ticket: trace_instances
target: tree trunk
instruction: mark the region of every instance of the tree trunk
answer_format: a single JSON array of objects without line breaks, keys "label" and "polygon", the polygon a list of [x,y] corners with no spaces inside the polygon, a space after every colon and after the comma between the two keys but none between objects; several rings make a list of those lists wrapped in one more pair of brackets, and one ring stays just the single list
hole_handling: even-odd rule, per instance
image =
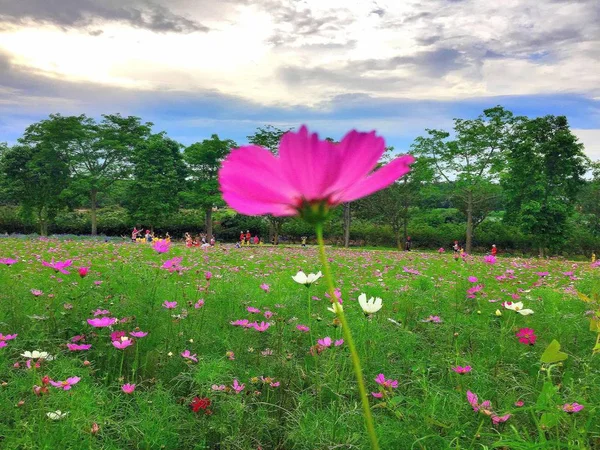
[{"label": "tree trunk", "polygon": [[541,245],[540,244],[538,251],[539,249],[539,257],[542,258],[544,257],[544,247]]},{"label": "tree trunk", "polygon": [[401,236],[400,232],[400,228],[399,227],[395,230],[395,234],[398,251],[403,249]]},{"label": "tree trunk", "polygon": [[40,229],[40,235],[43,236],[47,236],[48,234],[48,223],[46,219],[44,217],[44,212],[41,208],[38,212],[38,218]]},{"label": "tree trunk", "polygon": [[273,241],[274,245],[278,245],[279,241],[279,236],[280,228],[278,223],[276,222],[275,221],[273,228]]},{"label": "tree trunk", "polygon": [[90,190],[91,211],[90,215],[91,219],[91,232],[92,236],[97,236],[97,195],[98,191],[95,188]]},{"label": "tree trunk", "polygon": [[351,214],[350,204],[351,203],[347,202],[343,204],[343,218],[344,240],[344,247],[347,248],[349,247],[350,236]]},{"label": "tree trunk", "polygon": [[473,227],[473,193],[469,189],[467,197],[467,218],[466,241],[466,250],[465,248],[467,254],[471,254],[472,249]]},{"label": "tree trunk", "polygon": [[212,212],[212,207],[205,209],[205,223],[207,238],[207,242],[211,243],[210,242],[212,238],[213,229]]}]

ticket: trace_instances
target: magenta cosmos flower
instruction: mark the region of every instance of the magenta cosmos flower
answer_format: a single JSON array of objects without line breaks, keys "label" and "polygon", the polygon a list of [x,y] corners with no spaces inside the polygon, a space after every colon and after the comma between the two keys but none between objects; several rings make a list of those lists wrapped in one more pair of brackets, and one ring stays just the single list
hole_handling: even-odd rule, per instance
[{"label": "magenta cosmos flower", "polygon": [[377,374],[379,375],[375,378],[375,382],[382,386],[382,387],[391,389],[392,388],[397,388],[398,386],[398,382],[397,380],[387,379],[387,381],[384,375],[385,374]]},{"label": "magenta cosmos flower", "polygon": [[411,155],[401,156],[377,171],[373,172],[385,149],[384,139],[376,136],[375,132],[365,133],[350,131],[338,145],[318,138],[318,134],[311,134],[303,125],[298,132],[288,132],[282,137],[279,147],[279,158],[259,146],[248,145],[233,150],[223,163],[219,173],[219,181],[224,200],[235,210],[245,215],[259,215],[290,216],[310,213],[308,206],[317,214],[317,220],[321,220],[329,207],[352,201],[369,195],[388,186],[409,171],[409,165],[415,160]]},{"label": "magenta cosmos flower", "polygon": [[156,240],[153,244],[153,248],[156,252],[161,253],[165,253],[169,251],[170,247],[170,242],[164,239],[158,239],[160,240]]},{"label": "magenta cosmos flower", "polygon": [[78,273],[81,278],[82,278],[86,277],[89,271],[89,267],[81,267],[78,269]]},{"label": "magenta cosmos flower", "polygon": [[72,265],[72,260],[58,261],[55,262],[53,258],[50,262],[42,261],[42,265],[49,267],[53,269],[58,272],[65,274],[70,274],[70,272],[66,270],[66,268]]},{"label": "magenta cosmos flower", "polygon": [[127,394],[132,394],[135,390],[136,386],[137,385],[128,383],[123,385],[122,386],[121,388],[123,392]]},{"label": "magenta cosmos flower", "polygon": [[79,344],[67,343],[66,345],[70,351],[83,351],[88,350],[93,346],[90,344]]},{"label": "magenta cosmos flower", "polygon": [[459,374],[465,374],[471,372],[472,369],[471,366],[457,366],[452,368],[453,371]]},{"label": "magenta cosmos flower", "polygon": [[10,258],[0,258],[0,264],[4,264],[5,265],[10,266],[17,263],[18,261],[18,260]]},{"label": "magenta cosmos flower", "polygon": [[564,412],[571,413],[576,413],[584,409],[584,406],[575,402],[570,404],[568,403],[564,404],[562,408]]},{"label": "magenta cosmos flower", "polygon": [[124,337],[119,340],[113,340],[112,343],[113,346],[118,349],[124,349],[132,345],[133,345],[133,341],[130,339]]},{"label": "magenta cosmos flower", "polygon": [[66,391],[66,390],[70,390],[72,386],[76,384],[80,381],[80,377],[70,377],[63,381],[56,381],[50,380],[50,384],[55,387],[60,388]]},{"label": "magenta cosmos flower", "polygon": [[522,328],[516,333],[516,337],[518,337],[520,343],[528,345],[534,345],[538,337],[534,334],[534,330],[530,328]]},{"label": "magenta cosmos flower", "polygon": [[88,324],[94,327],[108,327],[113,325],[117,322],[116,318],[107,317],[103,317],[101,318],[87,319]]}]

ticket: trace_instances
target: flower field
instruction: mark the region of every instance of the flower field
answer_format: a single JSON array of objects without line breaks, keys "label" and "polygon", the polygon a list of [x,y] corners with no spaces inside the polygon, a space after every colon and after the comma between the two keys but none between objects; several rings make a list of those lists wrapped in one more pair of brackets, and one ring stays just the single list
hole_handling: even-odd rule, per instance
[{"label": "flower field", "polygon": [[[317,248],[223,247],[190,249],[180,244],[118,244],[84,240],[0,239],[0,447],[10,449],[319,449],[334,448],[363,449],[369,446],[348,347],[325,286]],[[585,262],[473,257],[455,258],[452,254],[327,249],[335,285],[358,351],[380,447],[384,449],[502,448],[517,449],[600,448],[600,355],[593,352],[598,345],[600,306],[594,294],[600,292],[600,264]]]}]

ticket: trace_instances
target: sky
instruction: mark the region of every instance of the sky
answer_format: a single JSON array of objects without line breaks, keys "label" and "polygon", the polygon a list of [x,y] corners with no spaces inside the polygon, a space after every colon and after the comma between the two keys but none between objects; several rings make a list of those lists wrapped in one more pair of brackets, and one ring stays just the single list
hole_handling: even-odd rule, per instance
[{"label": "sky", "polygon": [[591,158],[600,161],[600,1],[594,0],[183,0],[0,0],[0,141],[13,143],[28,125],[53,113],[99,116],[104,113],[134,114],[186,145],[215,135],[244,144],[257,127],[269,124],[285,129],[305,124],[321,135],[339,139],[350,129],[375,130],[400,152],[408,151],[413,140],[428,128],[451,130],[453,118],[474,118],[487,108],[502,105],[520,116],[565,115]]}]

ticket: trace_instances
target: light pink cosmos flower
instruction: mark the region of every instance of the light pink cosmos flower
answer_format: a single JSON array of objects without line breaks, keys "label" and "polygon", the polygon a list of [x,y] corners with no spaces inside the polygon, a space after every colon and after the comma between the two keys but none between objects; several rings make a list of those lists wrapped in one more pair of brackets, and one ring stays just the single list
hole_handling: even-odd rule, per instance
[{"label": "light pink cosmos flower", "polygon": [[514,403],[515,408],[516,407],[522,407],[524,406],[524,402],[523,400],[519,400]]},{"label": "light pink cosmos flower", "polygon": [[158,253],[165,253],[169,251],[170,247],[170,242],[164,239],[158,239],[160,240],[156,240],[153,244],[153,249]]},{"label": "light pink cosmos flower", "polygon": [[179,271],[182,269],[181,264],[183,258],[181,257],[175,257],[166,261],[165,261],[161,267],[164,269],[166,269],[170,272]]},{"label": "light pink cosmos flower", "polygon": [[121,388],[123,392],[127,394],[132,394],[135,390],[136,386],[137,385],[128,383],[123,385],[122,386]]},{"label": "light pink cosmos flower", "polygon": [[266,319],[270,319],[273,315],[274,314],[270,311],[265,311],[264,314],[263,314]]},{"label": "light pink cosmos flower", "polygon": [[102,315],[106,315],[110,314],[110,311],[108,310],[104,310],[98,309],[92,313],[94,314],[92,315],[97,316]]},{"label": "light pink cosmos flower", "polygon": [[233,390],[237,393],[239,394],[245,388],[245,384],[240,384],[237,379],[234,379],[232,385]]},{"label": "light pink cosmos flower", "polygon": [[10,266],[17,263],[18,261],[18,260],[10,258],[0,258],[0,264],[4,264],[5,265]]},{"label": "light pink cosmos flower", "polygon": [[37,297],[43,295],[43,291],[36,289],[31,289],[31,291],[29,292],[33,293],[31,294]]},{"label": "light pink cosmos flower", "polygon": [[470,404],[475,412],[477,412],[481,410],[488,410],[491,406],[491,402],[488,400],[483,401],[480,405],[478,402],[478,396],[470,391],[467,391],[466,396],[467,394],[467,399]]},{"label": "light pink cosmos flower", "polygon": [[163,306],[164,307],[167,309],[173,309],[177,306],[177,302],[175,301],[169,302],[171,301],[164,301]]},{"label": "light pink cosmos flower", "polygon": [[130,346],[134,344],[132,339],[123,337],[119,340],[113,340],[112,343],[113,346],[118,349],[125,349]]},{"label": "light pink cosmos flower", "polygon": [[570,404],[568,403],[564,404],[562,408],[565,412],[572,414],[572,413],[576,413],[584,409],[584,406],[575,402]]},{"label": "light pink cosmos flower", "polygon": [[270,286],[268,284],[264,283],[263,282],[260,286],[260,288],[264,291],[268,293],[270,290]]},{"label": "light pink cosmos flower", "polygon": [[49,267],[53,269],[58,272],[65,274],[70,274],[70,272],[66,270],[66,268],[72,265],[72,260],[58,261],[54,262],[54,257],[50,262],[42,261],[42,264],[47,267]]},{"label": "light pink cosmos flower", "polygon": [[113,325],[117,322],[116,318],[107,317],[103,317],[101,318],[87,319],[88,324],[94,327],[98,327],[99,328],[104,327],[108,327]]},{"label": "light pink cosmos flower", "polygon": [[373,397],[377,398],[381,398],[383,397],[383,393],[379,392],[373,392],[371,393]]},{"label": "light pink cosmos flower", "polygon": [[296,328],[300,331],[305,332],[309,332],[310,330],[311,329],[307,326],[303,325],[297,325]]},{"label": "light pink cosmos flower", "polygon": [[385,141],[373,133],[349,132],[338,145],[319,139],[317,134],[310,135],[306,127],[302,126],[298,132],[288,132],[282,137],[279,147],[279,157],[275,157],[266,149],[251,145],[232,150],[219,171],[219,181],[224,200],[235,210],[245,215],[258,215],[291,216],[296,215],[308,204],[322,204],[329,207],[364,197],[388,186],[409,171],[409,166],[415,159],[410,155],[399,157],[384,167],[372,173],[385,150]]},{"label": "light pink cosmos flower", "polygon": [[495,264],[496,262],[496,257],[492,255],[486,255],[484,258],[484,263],[491,264]]},{"label": "light pink cosmos flower", "polygon": [[457,366],[452,368],[453,371],[459,374],[465,374],[471,372],[472,369],[471,366],[463,366],[465,367],[459,366]]},{"label": "light pink cosmos flower", "polygon": [[344,341],[344,339],[339,339],[334,342],[334,346],[337,347],[343,345]]},{"label": "light pink cosmos flower", "polygon": [[81,351],[88,350],[93,346],[90,344],[80,344],[66,343],[67,346],[70,351]]},{"label": "light pink cosmos flower", "polygon": [[213,384],[211,387],[212,390],[215,391],[223,391],[227,389],[225,385],[219,385]]},{"label": "light pink cosmos flower", "polygon": [[246,308],[248,312],[253,314],[257,314],[261,312],[258,308],[252,307],[248,307]]},{"label": "light pink cosmos flower", "polygon": [[0,341],[0,348],[3,348],[7,346],[8,344],[7,345],[6,341]]},{"label": "light pink cosmos flower", "polygon": [[468,279],[469,282],[472,283],[477,283],[478,279],[477,277],[473,276],[469,276]]},{"label": "light pink cosmos flower", "polygon": [[148,335],[148,332],[138,331],[132,331],[134,332],[129,332],[130,336],[132,336],[136,338],[142,338]]},{"label": "light pink cosmos flower", "polygon": [[206,302],[202,299],[200,299],[194,304],[194,308],[197,309],[199,309],[203,307],[205,303]]},{"label": "light pink cosmos flower", "polygon": [[438,250],[438,253],[444,253],[445,251],[446,250],[442,247],[441,246]]},{"label": "light pink cosmos flower", "polygon": [[80,381],[80,377],[70,377],[63,381],[55,381],[51,380],[49,381],[52,386],[62,389],[66,391],[71,389],[72,386],[76,384]]},{"label": "light pink cosmos flower", "polygon": [[186,349],[181,354],[182,357],[189,360],[196,362],[198,362],[197,355],[198,354],[191,354],[191,352],[190,351]]},{"label": "light pink cosmos flower", "polygon": [[238,320],[230,322],[231,325],[236,326],[247,327],[249,323],[249,320],[247,319],[240,319],[242,320]]},{"label": "light pink cosmos flower", "polygon": [[208,271],[205,272],[205,277],[206,281],[209,281],[212,277],[212,272]]},{"label": "light pink cosmos flower", "polygon": [[328,336],[324,338],[318,340],[317,343],[323,347],[330,347],[332,344],[332,339]]},{"label": "light pink cosmos flower", "polygon": [[391,389],[394,388],[394,389],[398,387],[398,382],[397,380],[387,379],[386,381],[384,374],[377,374],[379,375],[375,378],[375,382],[379,384],[385,388]]}]

